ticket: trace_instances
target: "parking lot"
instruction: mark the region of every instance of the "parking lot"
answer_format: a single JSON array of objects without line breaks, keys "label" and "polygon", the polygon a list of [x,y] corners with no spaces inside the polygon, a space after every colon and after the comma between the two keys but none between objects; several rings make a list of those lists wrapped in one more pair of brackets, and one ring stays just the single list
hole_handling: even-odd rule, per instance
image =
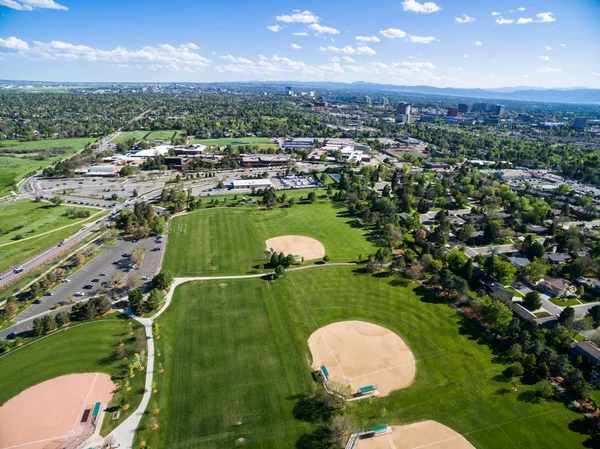
[{"label": "parking lot", "polygon": [[[101,252],[84,266],[68,278],[69,282],[64,282],[60,284],[51,291],[52,295],[43,296],[38,304],[33,304],[14,319],[20,324],[12,328],[0,331],[0,338],[5,338],[10,332],[18,333],[31,329],[31,319],[49,310],[54,306],[72,299],[76,301],[87,299],[99,293],[108,286],[108,282],[115,273],[122,273],[124,283],[127,276],[135,275],[139,276],[143,283],[147,284],[159,269],[164,248],[164,243],[155,243],[155,238],[151,237],[137,241],[117,240],[114,246],[101,246]],[[130,262],[126,255],[130,255],[134,249],[143,246],[146,250],[142,264],[138,269],[132,269],[126,268]],[[75,296],[79,292],[84,294],[81,296]],[[158,247],[161,250],[153,250]],[[84,288],[89,285],[92,288]]]}]

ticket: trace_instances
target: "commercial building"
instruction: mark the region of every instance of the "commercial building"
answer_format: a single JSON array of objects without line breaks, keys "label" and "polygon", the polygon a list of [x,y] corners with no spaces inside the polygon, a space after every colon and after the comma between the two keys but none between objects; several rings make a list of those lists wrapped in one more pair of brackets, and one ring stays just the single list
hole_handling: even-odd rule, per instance
[{"label": "commercial building", "polygon": [[396,122],[399,123],[406,123],[410,122],[411,106],[409,103],[401,102],[397,104],[396,109]]},{"label": "commercial building", "polygon": [[252,188],[261,189],[268,188],[272,187],[272,182],[268,179],[249,179],[245,180],[235,180],[227,184],[228,187],[232,189],[254,189]]},{"label": "commercial building", "polygon": [[447,110],[447,116],[450,117],[458,117],[459,113],[459,112],[458,108],[453,107],[449,107]]},{"label": "commercial building", "polygon": [[578,117],[574,119],[573,126],[574,129],[580,131],[584,130],[585,127],[587,122],[587,119],[583,117]]},{"label": "commercial building", "polygon": [[472,106],[472,111],[475,112],[487,112],[488,108],[488,103],[480,102],[476,103],[475,102]]},{"label": "commercial building", "polygon": [[313,141],[311,140],[304,140],[298,139],[296,140],[285,140],[283,144],[283,149],[313,149],[315,145]]},{"label": "commercial building", "polygon": [[471,107],[469,104],[463,103],[462,104],[458,104],[458,109],[459,113],[464,114],[469,113],[471,109]]},{"label": "commercial building", "polygon": [[436,118],[436,116],[432,115],[422,115],[420,119],[421,122],[428,123],[434,123]]},{"label": "commercial building", "polygon": [[258,155],[243,155],[239,160],[241,167],[268,167],[285,166],[289,165],[292,160],[289,155],[265,154]]},{"label": "commercial building", "polygon": [[505,108],[504,105],[498,104],[493,104],[495,105],[490,105],[488,112],[489,112],[493,115],[502,116],[504,113]]},{"label": "commercial building", "polygon": [[207,146],[198,144],[194,145],[192,145],[188,147],[175,147],[174,150],[175,154],[178,155],[196,156],[201,154],[206,150]]},{"label": "commercial building", "polygon": [[87,171],[87,175],[92,176],[117,177],[120,167],[113,165],[109,165],[107,166],[93,166]]},{"label": "commercial building", "polygon": [[168,154],[169,150],[174,147],[170,145],[158,145],[158,146],[144,150],[139,151],[133,154],[136,158],[145,158],[156,157],[162,155]]}]

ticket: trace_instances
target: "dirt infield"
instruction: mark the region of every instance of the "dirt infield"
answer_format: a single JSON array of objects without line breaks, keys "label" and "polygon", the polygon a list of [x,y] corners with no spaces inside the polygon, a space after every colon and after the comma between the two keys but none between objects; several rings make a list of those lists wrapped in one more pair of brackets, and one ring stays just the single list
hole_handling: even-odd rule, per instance
[{"label": "dirt infield", "polygon": [[322,259],[325,255],[325,248],[319,241],[308,237],[296,235],[290,235],[286,236],[283,236],[271,238],[266,241],[266,249],[271,250],[272,249],[278,253],[282,252],[286,255],[297,255],[307,260]]},{"label": "dirt infield", "polygon": [[107,374],[95,373],[75,374],[58,377],[39,384],[28,389],[6,402],[0,409],[0,449],[18,446],[23,449],[42,449],[48,447],[61,447],[63,441],[82,435],[90,429],[91,425],[81,423],[83,415],[89,416],[96,402],[101,402],[104,408],[112,398],[115,386]]},{"label": "dirt infield", "polygon": [[319,329],[310,336],[308,342],[313,361],[312,365],[313,369],[318,369],[324,363],[329,373],[330,379],[344,382],[350,384],[353,390],[357,391],[360,387],[376,384],[381,396],[386,396],[392,391],[410,386],[416,374],[416,366],[414,357],[410,349],[399,336],[387,329],[371,323],[359,321],[346,321],[331,324]]},{"label": "dirt infield", "polygon": [[372,438],[359,440],[356,449],[414,449],[418,448],[437,449],[475,449],[475,447],[465,438],[453,430],[435,421],[424,421],[418,423],[402,426],[392,426],[393,433]]}]

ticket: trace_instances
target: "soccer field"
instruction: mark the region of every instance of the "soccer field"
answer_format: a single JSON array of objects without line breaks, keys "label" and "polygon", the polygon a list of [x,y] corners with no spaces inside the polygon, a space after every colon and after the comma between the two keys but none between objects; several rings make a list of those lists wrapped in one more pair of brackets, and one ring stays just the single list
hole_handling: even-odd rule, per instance
[{"label": "soccer field", "polygon": [[159,319],[161,338],[158,342],[166,373],[157,375],[159,393],[152,398],[161,411],[156,417],[160,427],[154,431],[147,430],[148,415],[144,420],[135,442],[146,441],[150,447],[198,448],[230,448],[242,443],[244,447],[260,448],[323,447],[307,445],[318,437],[322,421],[310,419],[313,403],[310,399],[315,387],[309,370],[310,356],[306,340],[318,328],[337,321],[362,320],[383,326],[398,334],[409,346],[418,362],[415,383],[406,389],[394,392],[387,397],[346,404],[345,415],[353,417],[357,426],[366,428],[381,424],[401,424],[433,419],[462,434],[477,448],[531,448],[580,447],[589,436],[586,419],[561,401],[532,403],[525,400],[532,386],[520,385],[518,393],[510,390],[511,384],[501,374],[507,363],[502,358],[503,348],[479,326],[419,288],[397,286],[388,278],[358,273],[351,267],[324,267],[289,273],[276,282],[257,279],[189,282],[177,288],[172,304]]},{"label": "soccer field", "polygon": [[176,276],[190,276],[236,274],[244,274],[256,272],[256,266],[267,263],[264,253],[266,240],[272,237],[288,235],[301,235],[313,238],[322,243],[331,262],[345,262],[356,261],[361,254],[364,258],[378,249],[374,244],[366,240],[367,232],[355,226],[355,219],[346,216],[344,208],[334,203],[299,204],[291,208],[281,208],[269,211],[244,209],[207,209],[174,218],[170,228],[167,249],[163,266],[172,270]]}]

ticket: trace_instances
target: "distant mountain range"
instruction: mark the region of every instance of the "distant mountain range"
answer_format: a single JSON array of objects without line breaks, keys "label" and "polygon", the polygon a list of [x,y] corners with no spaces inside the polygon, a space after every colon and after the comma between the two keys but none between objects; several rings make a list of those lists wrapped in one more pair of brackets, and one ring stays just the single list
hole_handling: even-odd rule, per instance
[{"label": "distant mountain range", "polygon": [[357,82],[350,84],[356,87],[375,90],[383,90],[401,92],[408,92],[435,95],[441,95],[487,99],[502,99],[518,101],[527,101],[573,103],[582,103],[593,104],[600,103],[600,89],[592,89],[581,87],[558,89],[548,89],[524,86],[489,89],[447,88],[440,88],[429,86],[412,86],[385,84],[370,83],[366,82]]}]

